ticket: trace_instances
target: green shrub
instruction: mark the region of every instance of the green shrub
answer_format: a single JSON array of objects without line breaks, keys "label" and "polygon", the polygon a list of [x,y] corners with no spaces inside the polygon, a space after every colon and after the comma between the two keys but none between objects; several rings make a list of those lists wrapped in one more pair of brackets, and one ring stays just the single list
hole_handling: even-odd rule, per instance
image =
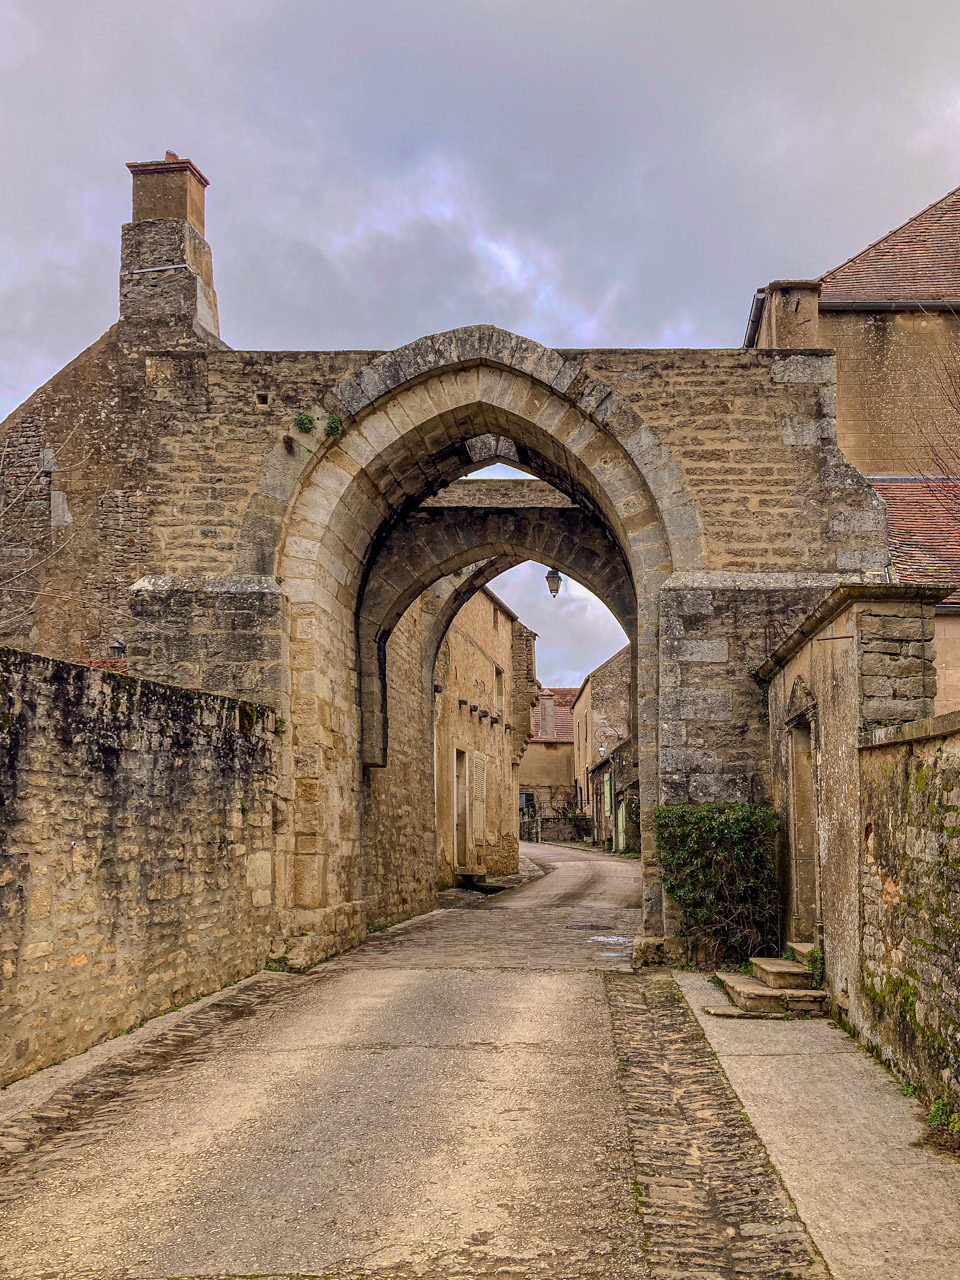
[{"label": "green shrub", "polygon": [[295,419],[295,425],[298,430],[306,434],[313,432],[315,425],[315,420],[311,415],[305,412],[300,412]]},{"label": "green shrub", "polygon": [[699,947],[711,947],[715,953],[737,958],[779,951],[779,911],[775,862],[775,842],[780,820],[776,810],[763,804],[713,802],[700,805],[660,806],[653,814],[664,888],[681,912],[680,932]]}]

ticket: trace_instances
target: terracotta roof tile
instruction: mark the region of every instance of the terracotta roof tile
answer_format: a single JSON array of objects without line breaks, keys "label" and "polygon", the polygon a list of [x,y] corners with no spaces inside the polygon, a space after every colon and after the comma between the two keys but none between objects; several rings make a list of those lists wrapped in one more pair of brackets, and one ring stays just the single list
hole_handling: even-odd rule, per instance
[{"label": "terracotta roof tile", "polygon": [[[885,500],[887,507],[893,568],[898,580],[905,582],[960,583],[960,482],[910,479],[875,480],[870,482]],[[960,590],[943,602],[951,605],[960,604]],[[943,496],[938,496],[932,486],[943,483]],[[956,516],[949,510],[956,502]]]},{"label": "terracotta roof tile", "polygon": [[554,700],[554,712],[555,732],[552,738],[541,737],[540,710],[540,699],[533,709],[534,727],[533,741],[544,741],[573,742],[574,732],[572,706],[579,690],[575,688],[558,687],[550,688],[541,688],[540,696],[553,694]]},{"label": "terracotta roof tile", "polygon": [[821,303],[873,301],[955,301],[960,299],[960,188],[957,188],[839,266],[821,276]]}]

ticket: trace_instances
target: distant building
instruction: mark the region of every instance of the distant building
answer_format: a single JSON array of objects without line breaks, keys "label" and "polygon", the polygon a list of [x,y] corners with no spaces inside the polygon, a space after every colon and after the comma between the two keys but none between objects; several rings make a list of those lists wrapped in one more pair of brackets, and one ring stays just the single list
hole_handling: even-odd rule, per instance
[{"label": "distant building", "polygon": [[574,784],[574,757],[572,703],[577,694],[577,688],[541,688],[533,713],[533,734],[521,759],[519,776],[521,839],[573,839],[579,832],[572,820],[578,809]]},{"label": "distant building", "polygon": [[592,786],[590,770],[618,745],[629,738],[630,649],[628,644],[587,675],[575,696],[572,707],[574,750],[574,768],[578,808],[583,812],[592,812]]},{"label": "distant building", "polygon": [[434,677],[435,769],[438,871],[440,884],[452,884],[462,875],[499,875],[516,872],[518,848],[518,779],[521,757],[532,728],[530,709],[535,684],[534,635],[501,600],[485,588],[472,597],[457,613],[438,652]]},{"label": "distant building", "polygon": [[[572,708],[573,722],[575,783],[578,809],[592,819],[594,841],[621,848],[626,838],[625,791],[636,783],[629,719],[630,691],[630,648],[628,644],[588,675],[577,692]],[[614,840],[614,829],[619,827],[620,836]]]}]

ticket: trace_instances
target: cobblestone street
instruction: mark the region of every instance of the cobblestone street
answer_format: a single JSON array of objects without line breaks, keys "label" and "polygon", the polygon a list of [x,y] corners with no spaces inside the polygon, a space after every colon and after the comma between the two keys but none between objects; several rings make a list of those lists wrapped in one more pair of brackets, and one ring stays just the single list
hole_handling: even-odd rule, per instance
[{"label": "cobblestone street", "polygon": [[[549,875],[467,910],[442,910],[371,938],[366,945],[302,977],[266,973],[173,1018],[150,1024],[129,1044],[117,1041],[81,1075],[76,1060],[4,1093],[2,1275],[12,1280],[196,1276],[461,1277],[662,1277],[797,1279],[828,1274],[673,979],[666,972],[630,973],[630,941],[637,927],[635,866],[627,862],[540,847]],[[68,1068],[72,1078],[51,1093],[49,1086]]]}]

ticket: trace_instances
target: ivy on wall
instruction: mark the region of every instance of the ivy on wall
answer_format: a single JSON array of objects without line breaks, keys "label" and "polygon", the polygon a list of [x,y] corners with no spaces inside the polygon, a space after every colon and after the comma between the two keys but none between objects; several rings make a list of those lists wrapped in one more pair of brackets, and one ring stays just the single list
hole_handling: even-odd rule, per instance
[{"label": "ivy on wall", "polygon": [[712,802],[699,805],[659,806],[653,814],[664,888],[681,911],[680,932],[696,945],[712,948],[717,956],[745,959],[756,954],[779,954],[779,908],[774,846],[781,817],[771,806],[746,803]]}]

